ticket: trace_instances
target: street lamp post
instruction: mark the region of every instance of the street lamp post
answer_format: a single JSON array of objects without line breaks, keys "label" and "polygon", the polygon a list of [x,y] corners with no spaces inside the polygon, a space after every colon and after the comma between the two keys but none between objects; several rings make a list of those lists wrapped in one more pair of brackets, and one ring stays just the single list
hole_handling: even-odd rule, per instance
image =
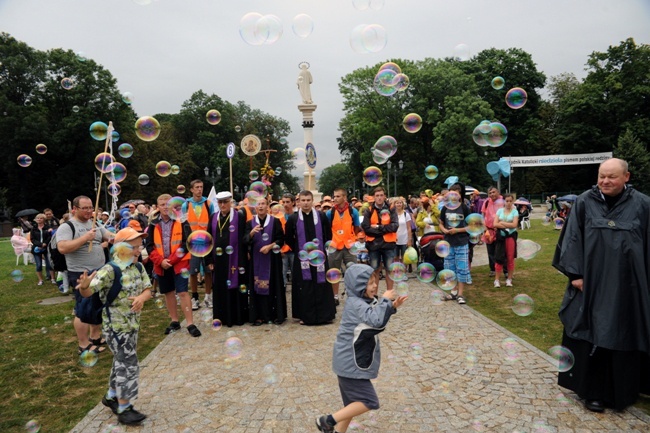
[{"label": "street lamp post", "polygon": [[[217,180],[221,178],[221,174],[222,170],[218,165],[211,175],[210,170],[207,166],[205,167],[204,168],[204,172],[206,179],[210,180],[212,184],[215,188],[216,190],[216,186],[215,184]],[[216,171],[216,176],[215,174]]]},{"label": "street lamp post", "polygon": [[403,169],[404,162],[401,159],[398,163],[398,167],[395,167],[394,174],[394,179],[395,197],[399,196],[398,195],[397,186],[398,186],[397,181],[397,175],[399,170],[400,175]]},{"label": "street lamp post", "polygon": [[386,194],[389,198],[390,194],[390,176],[392,164],[391,160],[387,161],[387,184],[387,194]]}]

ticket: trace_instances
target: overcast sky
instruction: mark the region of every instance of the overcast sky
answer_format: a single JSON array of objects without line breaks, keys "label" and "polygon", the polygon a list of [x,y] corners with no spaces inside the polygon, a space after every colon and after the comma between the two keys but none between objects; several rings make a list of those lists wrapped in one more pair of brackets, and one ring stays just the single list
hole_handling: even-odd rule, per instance
[{"label": "overcast sky", "polygon": [[[303,146],[302,119],[297,107],[301,100],[296,84],[299,62],[308,61],[313,76],[312,95],[318,107],[314,115],[314,142],[318,155],[317,172],[341,160],[337,142],[339,121],[342,116],[342,99],[338,91],[339,79],[355,69],[393,58],[416,60],[454,56],[456,45],[466,43],[472,55],[490,47],[501,49],[517,47],[531,53],[537,67],[549,77],[564,72],[572,72],[582,79],[587,56],[594,51],[603,51],[631,36],[639,43],[650,44],[650,0],[445,0],[26,0],[0,0],[0,29],[35,48],[45,50],[59,47],[83,52],[110,71],[118,81],[119,90],[133,93],[133,106],[138,115],[179,112],[182,103],[199,89],[233,103],[242,100],[251,106],[289,121],[292,131],[289,140],[291,148]],[[242,17],[251,12],[276,15],[282,23],[283,35],[273,44],[253,46],[242,41],[239,30]],[[386,30],[387,45],[380,52],[359,54],[350,47],[350,33],[359,24],[379,24]],[[307,14],[313,20],[313,32],[306,38],[297,37],[291,27],[297,14]],[[362,10],[365,2],[373,6]]]}]

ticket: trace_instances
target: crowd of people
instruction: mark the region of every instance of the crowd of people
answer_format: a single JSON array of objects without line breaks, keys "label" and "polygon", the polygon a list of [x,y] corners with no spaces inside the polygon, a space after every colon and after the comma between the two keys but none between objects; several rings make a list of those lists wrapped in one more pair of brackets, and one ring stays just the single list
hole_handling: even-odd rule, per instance
[{"label": "crowd of people", "polygon": [[[88,196],[75,197],[67,219],[57,220],[50,209],[23,223],[23,230],[29,230],[39,286],[47,279],[56,281],[54,270],[48,263],[48,245],[54,236],[58,250],[67,258],[66,283],[75,293],[75,310],[85,298],[98,291],[104,299],[115,284],[115,272],[130,276],[118,283],[127,286],[99,323],[84,323],[75,317],[74,326],[79,343],[78,353],[91,352],[99,356],[108,345],[115,356],[109,389],[103,401],[126,424],[140,423],[146,416],[135,410],[129,402],[137,395],[137,357],[135,353],[139,320],[129,314],[138,313],[157,290],[164,296],[170,320],[165,335],[180,330],[179,303],[189,335],[200,338],[201,332],[194,323],[192,311],[200,308],[198,289],[201,281],[204,288],[203,306],[212,310],[212,316],[219,326],[282,324],[289,317],[286,292],[291,285],[291,318],[302,325],[332,324],[343,292],[339,284],[344,275],[349,296],[355,300],[347,313],[357,325],[363,311],[380,303],[386,311],[375,318],[383,327],[394,310],[407,298],[396,295],[391,267],[396,262],[403,262],[408,248],[418,246],[420,260],[455,273],[456,287],[449,299],[466,304],[466,286],[472,284],[471,265],[474,247],[485,244],[495,288],[514,285],[518,221],[528,215],[528,206],[516,208],[514,196],[489,187],[486,198],[476,192],[467,197],[463,183],[456,183],[438,193],[428,190],[417,196],[388,198],[380,185],[360,200],[339,187],[316,204],[311,191],[302,191],[296,196],[286,192],[278,201],[267,195],[237,203],[228,191],[217,193],[215,204],[203,196],[203,181],[193,180],[190,189],[192,196],[181,204],[172,202],[169,193],[159,196],[154,206],[128,204],[113,222],[108,212],[94,209]],[[647,293],[647,235],[635,236],[635,221],[648,221],[649,199],[624,185],[630,175],[623,160],[602,163],[597,188],[578,197],[575,213],[561,235],[554,265],[570,279],[560,316],[565,327],[563,344],[574,352],[577,369],[570,375],[560,373],[560,384],[579,393],[589,410],[602,411],[604,407],[624,408],[636,399],[639,391],[650,389],[650,380],[642,366],[647,364],[650,333],[632,330],[625,336],[610,329],[611,322],[593,323],[600,316],[614,322],[617,314],[624,311],[628,327],[649,323],[650,309]],[[316,420],[320,430],[329,431],[379,404],[371,384],[357,384],[367,398],[357,405],[354,380],[374,378],[377,372],[345,376],[347,361],[334,360],[346,408]],[[108,251],[118,242],[130,244],[129,262],[117,271]],[[609,273],[604,263],[617,255],[602,254],[607,246],[629,250],[616,268],[630,271]],[[624,290],[634,287],[629,303],[609,302],[611,289]],[[485,228],[481,236],[469,230],[466,221],[471,214],[480,214]],[[376,298],[379,278],[386,280],[387,291],[383,298]],[[594,240],[584,234],[586,225],[601,228]],[[336,345],[346,340],[342,325]],[[131,267],[131,258],[145,266]],[[592,376],[603,381],[590,386]],[[347,346],[340,348],[341,357],[346,356]],[[618,239],[629,234],[628,242]],[[437,248],[442,240],[446,248]]]}]

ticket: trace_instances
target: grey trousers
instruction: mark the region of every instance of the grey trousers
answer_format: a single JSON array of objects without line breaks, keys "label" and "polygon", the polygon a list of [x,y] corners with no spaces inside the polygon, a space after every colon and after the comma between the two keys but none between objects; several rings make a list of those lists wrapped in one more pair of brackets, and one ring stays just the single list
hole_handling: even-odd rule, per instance
[{"label": "grey trousers", "polygon": [[130,401],[136,398],[138,393],[139,365],[136,350],[137,344],[138,330],[127,333],[104,333],[104,337],[113,355],[113,362],[109,380],[109,388],[115,390],[118,399]]}]

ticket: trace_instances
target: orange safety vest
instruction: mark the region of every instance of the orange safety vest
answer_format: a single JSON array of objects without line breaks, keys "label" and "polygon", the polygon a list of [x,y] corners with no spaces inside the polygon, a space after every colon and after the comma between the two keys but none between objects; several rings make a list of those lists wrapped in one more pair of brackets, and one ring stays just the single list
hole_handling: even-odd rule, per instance
[{"label": "orange safety vest", "polygon": [[[172,231],[170,241],[170,257],[174,257],[176,255],[176,251],[183,246],[182,238],[183,238],[182,222],[174,221],[172,225]],[[154,246],[159,256],[165,258],[164,253],[162,235],[162,230],[158,224],[156,224],[153,235],[154,237]],[[183,268],[187,268],[187,261],[189,261],[191,256],[189,252],[186,253],[174,266],[174,270],[176,274],[179,274]]]},{"label": "orange safety vest", "polygon": [[356,236],[354,232],[353,219],[352,221],[351,211],[349,208],[344,211],[342,216],[336,208],[332,208],[331,212],[332,216],[332,241],[338,250],[342,250],[346,245],[348,248],[356,242]]},{"label": "orange safety vest", "polygon": [[[281,216],[277,217],[280,220],[282,227],[283,232],[286,236],[286,230],[285,228],[286,224],[286,220],[285,213],[281,211]],[[287,253],[287,252],[291,251],[291,249],[287,243],[285,243],[281,248],[281,253]]]},{"label": "orange safety vest", "polygon": [[187,203],[188,210],[187,215],[187,220],[191,228],[192,232],[199,230],[206,230],[207,232],[209,222],[210,214],[209,216],[210,203],[207,199],[201,206],[205,208],[201,212],[199,217],[197,217],[194,211],[194,203],[191,199]]},{"label": "orange safety vest", "polygon": [[[387,233],[383,234],[384,242],[389,243],[396,243],[397,239],[397,235],[396,231],[391,233]],[[373,207],[371,210],[371,214],[370,225],[379,224],[378,210]],[[367,242],[371,242],[376,238],[366,233],[366,238]],[[390,220],[387,222],[381,222],[382,225],[390,225]]]}]

